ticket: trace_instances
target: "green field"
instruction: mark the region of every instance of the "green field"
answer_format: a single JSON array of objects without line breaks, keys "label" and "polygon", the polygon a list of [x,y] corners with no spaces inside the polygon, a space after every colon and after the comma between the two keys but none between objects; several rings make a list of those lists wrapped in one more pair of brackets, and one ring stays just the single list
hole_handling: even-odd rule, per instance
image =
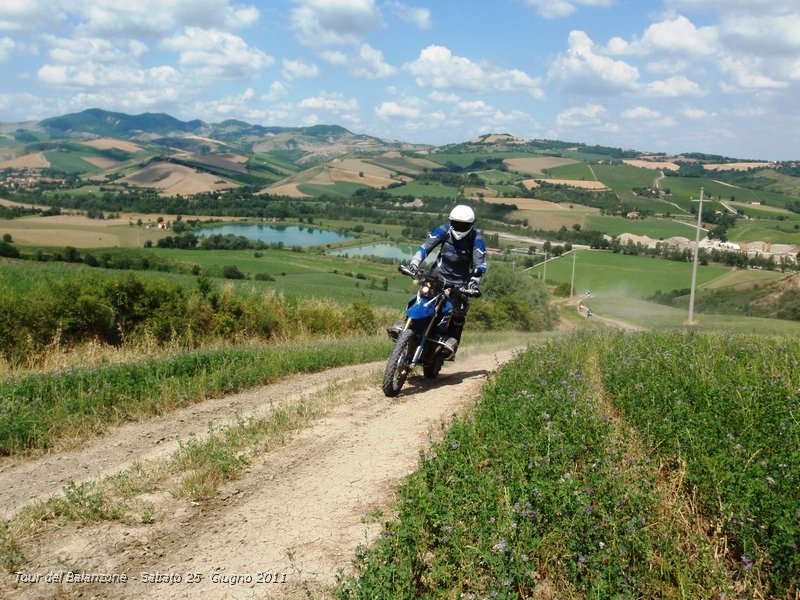
[{"label": "green field", "polygon": [[297,189],[302,193],[314,196],[325,195],[344,197],[350,197],[357,190],[365,188],[370,186],[355,183],[339,181],[331,185],[327,185],[306,183],[297,184]]},{"label": "green field", "polygon": [[434,184],[425,184],[413,182],[408,184],[388,189],[387,191],[390,195],[398,197],[406,196],[425,197],[456,198],[459,192],[457,187]]},{"label": "green field", "polygon": [[[547,263],[546,274],[547,281],[570,284],[572,280],[573,258],[575,266],[574,287],[575,293],[579,296],[589,289],[593,295],[616,296],[626,296],[636,298],[652,296],[657,290],[666,291],[691,287],[691,264],[641,256],[631,256],[605,251],[575,251]],[[725,275],[730,269],[722,266],[711,264],[706,266],[698,267],[697,278],[698,285],[702,285]],[[545,268],[539,264],[528,271],[539,277]]]},{"label": "green field", "polygon": [[582,162],[546,169],[546,172],[550,177],[558,179],[577,180],[581,180],[592,181],[596,180],[588,164]]},{"label": "green field", "polygon": [[[673,237],[681,237],[694,239],[696,230],[696,221],[692,223],[691,219],[680,222],[672,219],[653,218],[641,219],[628,219],[609,216],[598,215],[586,217],[585,229],[601,231],[615,237],[625,233],[647,236],[657,240]],[[704,231],[701,236],[705,237],[706,233]]]},{"label": "green field", "polygon": [[533,347],[499,370],[485,387],[475,410],[459,418],[420,460],[418,468],[400,487],[396,513],[372,547],[358,549],[355,559],[356,576],[343,578],[338,589],[339,599],[398,598],[695,598],[794,598],[797,592],[800,557],[795,548],[800,528],[796,513],[800,442],[795,397],[800,381],[795,358],[799,349],[796,337],[674,332],[576,335]]}]

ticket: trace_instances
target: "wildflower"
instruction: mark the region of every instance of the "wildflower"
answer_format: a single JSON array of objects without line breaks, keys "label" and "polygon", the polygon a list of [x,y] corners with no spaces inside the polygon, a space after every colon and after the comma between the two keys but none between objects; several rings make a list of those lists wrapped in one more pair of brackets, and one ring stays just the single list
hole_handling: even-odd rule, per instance
[{"label": "wildflower", "polygon": [[741,561],[745,569],[749,571],[752,567],[753,565],[749,558],[745,555],[743,554],[741,557]]},{"label": "wildflower", "polygon": [[586,562],[585,556],[581,554],[578,558],[577,565],[579,569],[583,569],[585,566],[585,560]]},{"label": "wildflower", "polygon": [[604,549],[605,547],[605,543],[602,541],[600,541],[598,545],[600,549]]},{"label": "wildflower", "polygon": [[772,477],[767,475],[766,480],[769,483],[767,484],[774,485],[775,483],[775,479]]},{"label": "wildflower", "polygon": [[501,538],[498,543],[493,546],[492,548],[493,552],[497,553],[502,552],[506,549],[507,545],[507,541],[503,538]]},{"label": "wildflower", "polygon": [[459,448],[460,444],[457,440],[452,440],[449,445],[450,449],[454,450]]}]

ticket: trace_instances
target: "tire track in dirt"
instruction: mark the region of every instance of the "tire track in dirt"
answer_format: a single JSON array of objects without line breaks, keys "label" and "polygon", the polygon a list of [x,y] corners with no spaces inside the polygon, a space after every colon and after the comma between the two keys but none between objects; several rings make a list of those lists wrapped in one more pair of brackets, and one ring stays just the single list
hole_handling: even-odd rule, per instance
[{"label": "tire track in dirt", "polygon": [[[109,523],[67,526],[38,539],[36,548],[22,548],[29,560],[21,571],[32,574],[76,570],[85,573],[127,574],[128,583],[19,583],[11,574],[0,587],[0,594],[13,598],[286,598],[327,597],[338,571],[348,569],[357,546],[373,541],[391,515],[397,484],[415,468],[420,454],[453,414],[472,406],[488,374],[512,356],[513,350],[459,355],[457,362],[447,364],[437,380],[411,377],[398,399],[386,399],[377,382],[383,363],[342,368],[310,376],[295,377],[283,383],[186,409],[186,413],[135,426],[121,439],[116,435],[76,454],[84,461],[114,440],[117,470],[139,454],[163,456],[177,434],[166,422],[184,420],[200,430],[211,417],[232,419],[234,409],[244,416],[312,394],[333,394],[327,415],[289,438],[285,444],[252,460],[241,477],[223,487],[213,500],[197,504],[171,498],[167,492],[149,498],[158,507],[153,525]],[[69,463],[71,472],[84,466],[46,456],[50,470]],[[143,573],[174,579],[172,584],[142,582]],[[110,472],[110,466],[100,461],[83,470],[92,473]],[[0,473],[0,489],[8,471],[32,467],[20,464]],[[282,583],[258,582],[260,572]],[[198,573],[203,579],[190,584],[189,573]],[[352,384],[330,388],[329,384],[348,380]],[[143,447],[131,452],[131,437]]]}]

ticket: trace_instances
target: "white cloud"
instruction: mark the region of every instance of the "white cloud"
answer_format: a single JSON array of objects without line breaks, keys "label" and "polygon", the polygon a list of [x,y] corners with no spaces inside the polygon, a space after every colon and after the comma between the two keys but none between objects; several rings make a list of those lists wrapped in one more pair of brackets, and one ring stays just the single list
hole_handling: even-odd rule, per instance
[{"label": "white cloud", "polygon": [[310,46],[322,46],[340,44],[356,44],[361,36],[383,26],[383,20],[372,0],[295,0],[299,6],[292,10],[291,21],[299,41]]},{"label": "white cloud", "polygon": [[434,90],[429,96],[431,100],[439,102],[453,103],[457,102],[461,99],[458,95],[451,93],[446,93],[438,90]]},{"label": "white cloud", "polygon": [[584,31],[572,31],[569,36],[567,52],[558,56],[553,62],[548,75],[549,79],[559,84],[565,90],[578,93],[610,95],[633,90],[637,87],[639,76],[637,68],[623,61],[616,60],[595,52],[594,44]]},{"label": "white cloud", "polygon": [[367,44],[362,44],[359,49],[357,55],[351,62],[351,71],[354,75],[371,79],[391,76],[396,72],[396,68],[385,62],[383,57],[383,53]]},{"label": "white cloud", "polygon": [[559,113],[556,118],[556,121],[559,126],[572,127],[579,127],[600,124],[608,112],[606,108],[599,104],[593,103],[589,103],[581,107],[573,107]]},{"label": "white cloud", "polygon": [[273,102],[282,98],[286,97],[289,91],[286,85],[278,81],[274,81],[270,86],[267,92],[262,95],[261,98],[263,100]]},{"label": "white cloud", "polygon": [[698,28],[686,17],[679,15],[672,19],[651,24],[645,31],[641,39],[628,44],[623,53],[630,54],[661,55],[665,53],[689,56],[694,58],[710,56],[717,52],[718,42],[716,29],[711,27]]},{"label": "white cloud", "polygon": [[705,96],[706,94],[697,83],[684,76],[675,76],[663,80],[650,82],[644,86],[643,94],[648,96],[669,97]]},{"label": "white cloud", "polygon": [[340,93],[322,93],[320,95],[303,99],[299,104],[302,109],[322,110],[336,114],[341,114],[352,113],[358,110],[359,105],[357,99],[353,98],[348,98]]},{"label": "white cloud", "polygon": [[317,65],[300,60],[283,59],[282,63],[283,67],[282,72],[287,79],[304,78],[311,78],[316,77],[320,74],[320,70]]},{"label": "white cloud", "polygon": [[181,65],[195,69],[198,75],[210,79],[240,79],[252,77],[259,71],[273,65],[275,60],[261,50],[249,47],[243,39],[233,34],[215,30],[205,30],[189,26],[182,34],[171,37],[162,42],[162,48],[180,53],[179,61]]},{"label": "white cloud", "polygon": [[90,62],[78,65],[43,65],[36,74],[40,82],[52,85],[80,89],[110,89],[125,90],[125,94],[130,94],[132,89],[141,88],[149,89],[156,93],[160,89],[180,85],[181,79],[178,72],[171,67],[166,66],[143,69],[127,66],[120,66]]},{"label": "white cloud", "polygon": [[320,55],[324,60],[331,64],[338,66],[346,66],[349,61],[348,55],[342,51],[336,50],[326,50],[320,53]]},{"label": "white cloud", "polygon": [[78,65],[88,62],[107,64],[134,64],[133,59],[142,55],[146,50],[146,45],[136,40],[130,40],[118,46],[106,39],[94,37],[62,38],[57,38],[50,36],[45,36],[45,40],[50,43],[51,47],[48,55],[51,60],[61,64],[71,64]]},{"label": "white cloud", "polygon": [[625,118],[632,120],[648,120],[659,119],[663,116],[659,112],[643,106],[638,106],[622,111],[621,115]]},{"label": "white cloud", "polygon": [[787,82],[775,80],[768,75],[759,73],[758,68],[752,61],[745,59],[740,59],[730,56],[726,56],[720,62],[720,69],[731,78],[733,84],[722,83],[723,90],[732,92],[741,90],[778,89],[783,89],[789,86]]},{"label": "white cloud", "polygon": [[0,38],[0,62],[7,60],[14,49],[16,45],[14,40],[8,37]]},{"label": "white cloud", "polygon": [[692,120],[701,120],[708,119],[716,115],[715,113],[702,109],[694,107],[686,106],[680,110],[680,114],[686,118]]},{"label": "white cloud", "polygon": [[202,29],[235,29],[251,25],[258,21],[260,14],[255,6],[234,6],[227,0],[139,0],[135,2],[120,2],[116,0],[94,0],[90,2],[78,4],[75,10],[84,20],[81,27],[91,32],[107,34],[122,33],[127,35],[138,34],[152,35],[166,34],[172,31],[186,27],[198,27]]},{"label": "white cloud", "polygon": [[394,14],[403,20],[412,24],[419,29],[423,30],[427,30],[432,27],[432,23],[430,10],[426,8],[417,8],[411,7],[401,2],[390,0],[386,4]]},{"label": "white cloud", "polygon": [[613,0],[525,0],[525,3],[534,8],[539,16],[550,19],[569,16],[577,10],[579,6],[594,6],[608,8],[613,4]]},{"label": "white cloud", "polygon": [[800,13],[791,15],[773,16],[768,15],[729,17],[724,19],[719,27],[720,37],[731,51],[744,52],[761,56],[796,56],[800,50],[800,37],[798,33],[800,29]]},{"label": "white cloud", "polygon": [[402,104],[391,101],[386,101],[381,104],[381,106],[375,109],[376,114],[383,119],[417,119],[421,115],[421,111],[419,107],[406,104]]},{"label": "white cloud", "polygon": [[65,10],[63,5],[68,3],[57,0],[3,0],[0,4],[0,30],[17,31],[30,31],[55,26],[66,18]]},{"label": "white cloud", "polygon": [[421,51],[418,59],[404,65],[404,69],[411,73],[419,86],[443,90],[526,92],[537,98],[543,97],[538,78],[533,78],[518,69],[505,70],[482,66],[464,57],[454,56],[447,47],[431,45]]}]

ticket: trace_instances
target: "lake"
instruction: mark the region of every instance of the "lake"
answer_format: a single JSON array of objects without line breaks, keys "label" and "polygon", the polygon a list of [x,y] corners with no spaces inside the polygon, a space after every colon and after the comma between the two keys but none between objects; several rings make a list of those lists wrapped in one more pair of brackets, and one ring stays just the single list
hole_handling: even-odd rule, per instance
[{"label": "lake", "polygon": [[419,246],[417,245],[385,242],[381,242],[329,251],[328,254],[336,256],[361,257],[373,256],[378,257],[402,260],[404,259],[409,260],[413,256]]},{"label": "lake", "polygon": [[226,235],[231,234],[245,237],[252,240],[258,240],[267,244],[274,243],[282,243],[287,247],[297,246],[306,247],[329,244],[358,238],[329,230],[293,225],[231,224],[218,226],[201,228],[197,231],[198,235],[207,237],[215,234]]}]

